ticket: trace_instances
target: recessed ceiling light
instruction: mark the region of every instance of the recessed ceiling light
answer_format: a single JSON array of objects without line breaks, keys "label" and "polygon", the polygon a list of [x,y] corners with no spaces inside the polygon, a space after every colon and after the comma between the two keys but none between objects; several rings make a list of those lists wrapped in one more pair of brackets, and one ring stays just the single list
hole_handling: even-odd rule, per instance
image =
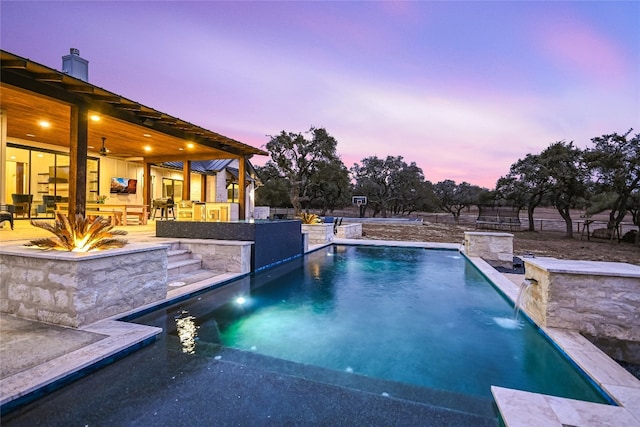
[{"label": "recessed ceiling light", "polygon": [[29,133],[27,133],[26,136],[29,137],[35,137],[36,135]]},{"label": "recessed ceiling light", "polygon": [[150,134],[146,133],[145,134],[144,132],[143,137],[150,138],[151,136]]},{"label": "recessed ceiling light", "polygon": [[51,126],[50,122],[49,122],[45,120],[41,120],[39,123],[39,125],[43,128],[49,128]]},{"label": "recessed ceiling light", "polygon": [[93,149],[96,147],[92,146],[88,146],[89,149]]},{"label": "recessed ceiling light", "polygon": [[194,144],[192,143],[188,143],[187,146],[187,148],[193,148],[194,146]]},{"label": "recessed ceiling light", "polygon": [[40,158],[43,158],[44,157],[43,154],[38,154],[39,159]]},{"label": "recessed ceiling light", "polygon": [[96,115],[91,115],[90,117],[92,121],[97,122],[101,120],[100,116]]},{"label": "recessed ceiling light", "polygon": [[183,151],[184,149],[181,147],[178,148],[179,151]]},{"label": "recessed ceiling light", "polygon": [[10,156],[11,161],[12,160],[15,160],[16,158],[16,156]]},{"label": "recessed ceiling light", "polygon": [[152,150],[150,146],[145,146],[144,149],[146,152],[150,152]]}]

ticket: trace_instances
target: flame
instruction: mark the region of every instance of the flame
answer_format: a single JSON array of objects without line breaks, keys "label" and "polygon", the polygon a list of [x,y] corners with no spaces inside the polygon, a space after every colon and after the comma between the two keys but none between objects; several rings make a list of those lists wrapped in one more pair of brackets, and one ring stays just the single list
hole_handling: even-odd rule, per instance
[{"label": "flame", "polygon": [[57,212],[55,221],[51,223],[47,221],[31,221],[31,225],[47,230],[54,234],[54,237],[38,239],[33,240],[25,244],[25,246],[49,250],[54,250],[74,252],[87,252],[97,250],[103,250],[122,247],[127,244],[126,240],[115,238],[113,237],[117,235],[126,235],[128,232],[121,230],[114,230],[108,219],[99,216],[91,220],[79,214],[72,217],[65,215]]}]

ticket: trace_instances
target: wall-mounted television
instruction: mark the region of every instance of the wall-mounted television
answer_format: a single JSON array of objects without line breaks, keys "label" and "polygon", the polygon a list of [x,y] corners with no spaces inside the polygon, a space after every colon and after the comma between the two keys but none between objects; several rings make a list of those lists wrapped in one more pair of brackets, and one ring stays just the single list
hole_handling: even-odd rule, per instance
[{"label": "wall-mounted television", "polygon": [[137,180],[135,179],[123,178],[111,177],[110,193],[123,194],[135,194],[137,190]]}]

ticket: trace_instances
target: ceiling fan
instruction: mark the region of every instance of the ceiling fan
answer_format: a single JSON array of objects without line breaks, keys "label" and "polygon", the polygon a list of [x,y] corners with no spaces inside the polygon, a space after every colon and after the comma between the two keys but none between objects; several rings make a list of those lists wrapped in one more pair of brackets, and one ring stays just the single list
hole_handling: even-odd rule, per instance
[{"label": "ceiling fan", "polygon": [[102,137],[102,146],[99,152],[101,156],[107,156],[108,150],[105,145],[105,143],[106,137]]}]

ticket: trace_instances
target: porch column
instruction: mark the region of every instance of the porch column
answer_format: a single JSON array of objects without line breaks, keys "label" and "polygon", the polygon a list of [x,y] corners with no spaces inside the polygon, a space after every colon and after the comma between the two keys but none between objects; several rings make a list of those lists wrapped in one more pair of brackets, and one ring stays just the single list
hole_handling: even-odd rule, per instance
[{"label": "porch column", "polygon": [[[7,132],[7,116],[6,111],[0,109],[0,167],[4,172],[6,169],[6,164],[7,158],[6,154]],[[0,203],[4,204],[9,203],[7,199],[6,184],[6,174],[2,173],[0,177]]]},{"label": "porch column", "polygon": [[144,163],[144,168],[143,191],[143,203],[149,207],[149,213],[151,210],[151,202],[152,198],[151,191],[151,182],[152,178],[151,171],[151,164],[145,160]]},{"label": "porch column", "polygon": [[183,163],[183,181],[182,200],[190,200],[190,179],[191,161],[185,160]]},{"label": "porch column", "polygon": [[242,156],[239,160],[238,178],[239,192],[238,202],[239,204],[239,219],[243,221],[246,217],[246,180],[246,159]]},{"label": "porch column", "polygon": [[69,158],[70,162],[69,173],[69,205],[68,213],[71,218],[77,214],[85,215],[86,207],[87,177],[88,124],[88,107],[85,105],[72,105],[70,108],[70,147]]}]

